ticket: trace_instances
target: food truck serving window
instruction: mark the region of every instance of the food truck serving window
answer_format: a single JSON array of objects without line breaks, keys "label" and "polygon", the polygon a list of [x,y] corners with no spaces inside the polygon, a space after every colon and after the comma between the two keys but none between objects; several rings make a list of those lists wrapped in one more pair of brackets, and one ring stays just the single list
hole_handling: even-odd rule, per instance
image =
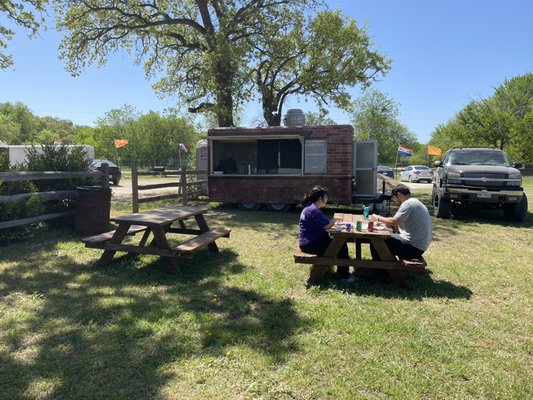
[{"label": "food truck serving window", "polygon": [[240,139],[227,139],[213,140],[212,145],[212,173],[217,174],[258,175],[302,174],[302,143],[303,139],[294,138]]}]

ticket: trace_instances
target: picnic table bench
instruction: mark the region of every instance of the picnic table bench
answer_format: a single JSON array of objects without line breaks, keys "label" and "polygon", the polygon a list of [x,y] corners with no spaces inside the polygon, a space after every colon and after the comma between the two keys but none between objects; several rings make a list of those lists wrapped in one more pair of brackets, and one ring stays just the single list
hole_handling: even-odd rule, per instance
[{"label": "picnic table bench", "polygon": [[[86,247],[102,249],[104,250],[99,262],[104,265],[108,264],[113,258],[116,251],[122,251],[130,253],[158,255],[164,259],[170,272],[179,273],[180,271],[176,262],[176,258],[191,258],[193,253],[202,248],[206,247],[213,252],[219,252],[215,241],[222,237],[229,237],[231,230],[223,228],[210,229],[203,215],[206,210],[192,207],[165,207],[115,218],[110,220],[118,223],[117,229],[112,231],[84,238],[82,240]],[[167,235],[170,233],[194,235],[194,237],[176,245],[170,245]],[[127,235],[134,236],[139,232],[144,232],[140,242],[136,244],[122,243]],[[195,218],[198,228],[187,228],[184,221],[192,217]],[[153,237],[149,245],[146,244],[151,234]],[[178,223],[179,227],[173,226],[174,223]]]}]

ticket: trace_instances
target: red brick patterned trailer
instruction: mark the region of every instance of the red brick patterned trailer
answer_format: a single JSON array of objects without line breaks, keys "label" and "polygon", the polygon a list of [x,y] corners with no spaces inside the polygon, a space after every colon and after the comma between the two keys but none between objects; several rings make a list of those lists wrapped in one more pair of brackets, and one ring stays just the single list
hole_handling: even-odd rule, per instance
[{"label": "red brick patterned trailer", "polygon": [[[208,131],[209,161],[208,187],[210,200],[228,203],[238,203],[244,209],[256,209],[263,203],[273,210],[280,211],[300,202],[304,194],[317,184],[326,188],[330,194],[330,202],[340,204],[351,204],[353,197],[352,181],[354,176],[354,153],[353,128],[349,125],[334,125],[332,126],[292,126],[245,128],[237,127],[212,129]],[[373,160],[369,169],[370,174],[375,182],[375,155],[371,155]],[[375,183],[372,187],[375,193]]]}]

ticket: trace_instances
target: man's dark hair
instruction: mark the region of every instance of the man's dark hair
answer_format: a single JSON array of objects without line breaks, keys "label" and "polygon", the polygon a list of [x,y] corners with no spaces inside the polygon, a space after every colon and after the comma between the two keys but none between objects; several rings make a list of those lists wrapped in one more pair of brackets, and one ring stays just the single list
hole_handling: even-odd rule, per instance
[{"label": "man's dark hair", "polygon": [[409,187],[405,186],[407,185],[399,184],[393,188],[391,192],[392,196],[396,196],[398,194],[404,194],[402,195],[410,196],[411,194]]}]

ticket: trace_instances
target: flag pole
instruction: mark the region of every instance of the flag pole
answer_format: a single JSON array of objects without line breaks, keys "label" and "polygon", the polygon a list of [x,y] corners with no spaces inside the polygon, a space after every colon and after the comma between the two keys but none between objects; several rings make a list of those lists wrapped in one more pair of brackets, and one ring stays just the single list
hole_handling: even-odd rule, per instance
[{"label": "flag pole", "polygon": [[395,166],[396,173],[398,172],[397,167],[398,160],[398,156],[399,152],[398,153],[399,143],[397,149],[396,153],[396,157]]},{"label": "flag pole", "polygon": [[117,160],[117,164],[120,168],[120,162],[119,158],[118,149],[115,144],[116,156]]}]

